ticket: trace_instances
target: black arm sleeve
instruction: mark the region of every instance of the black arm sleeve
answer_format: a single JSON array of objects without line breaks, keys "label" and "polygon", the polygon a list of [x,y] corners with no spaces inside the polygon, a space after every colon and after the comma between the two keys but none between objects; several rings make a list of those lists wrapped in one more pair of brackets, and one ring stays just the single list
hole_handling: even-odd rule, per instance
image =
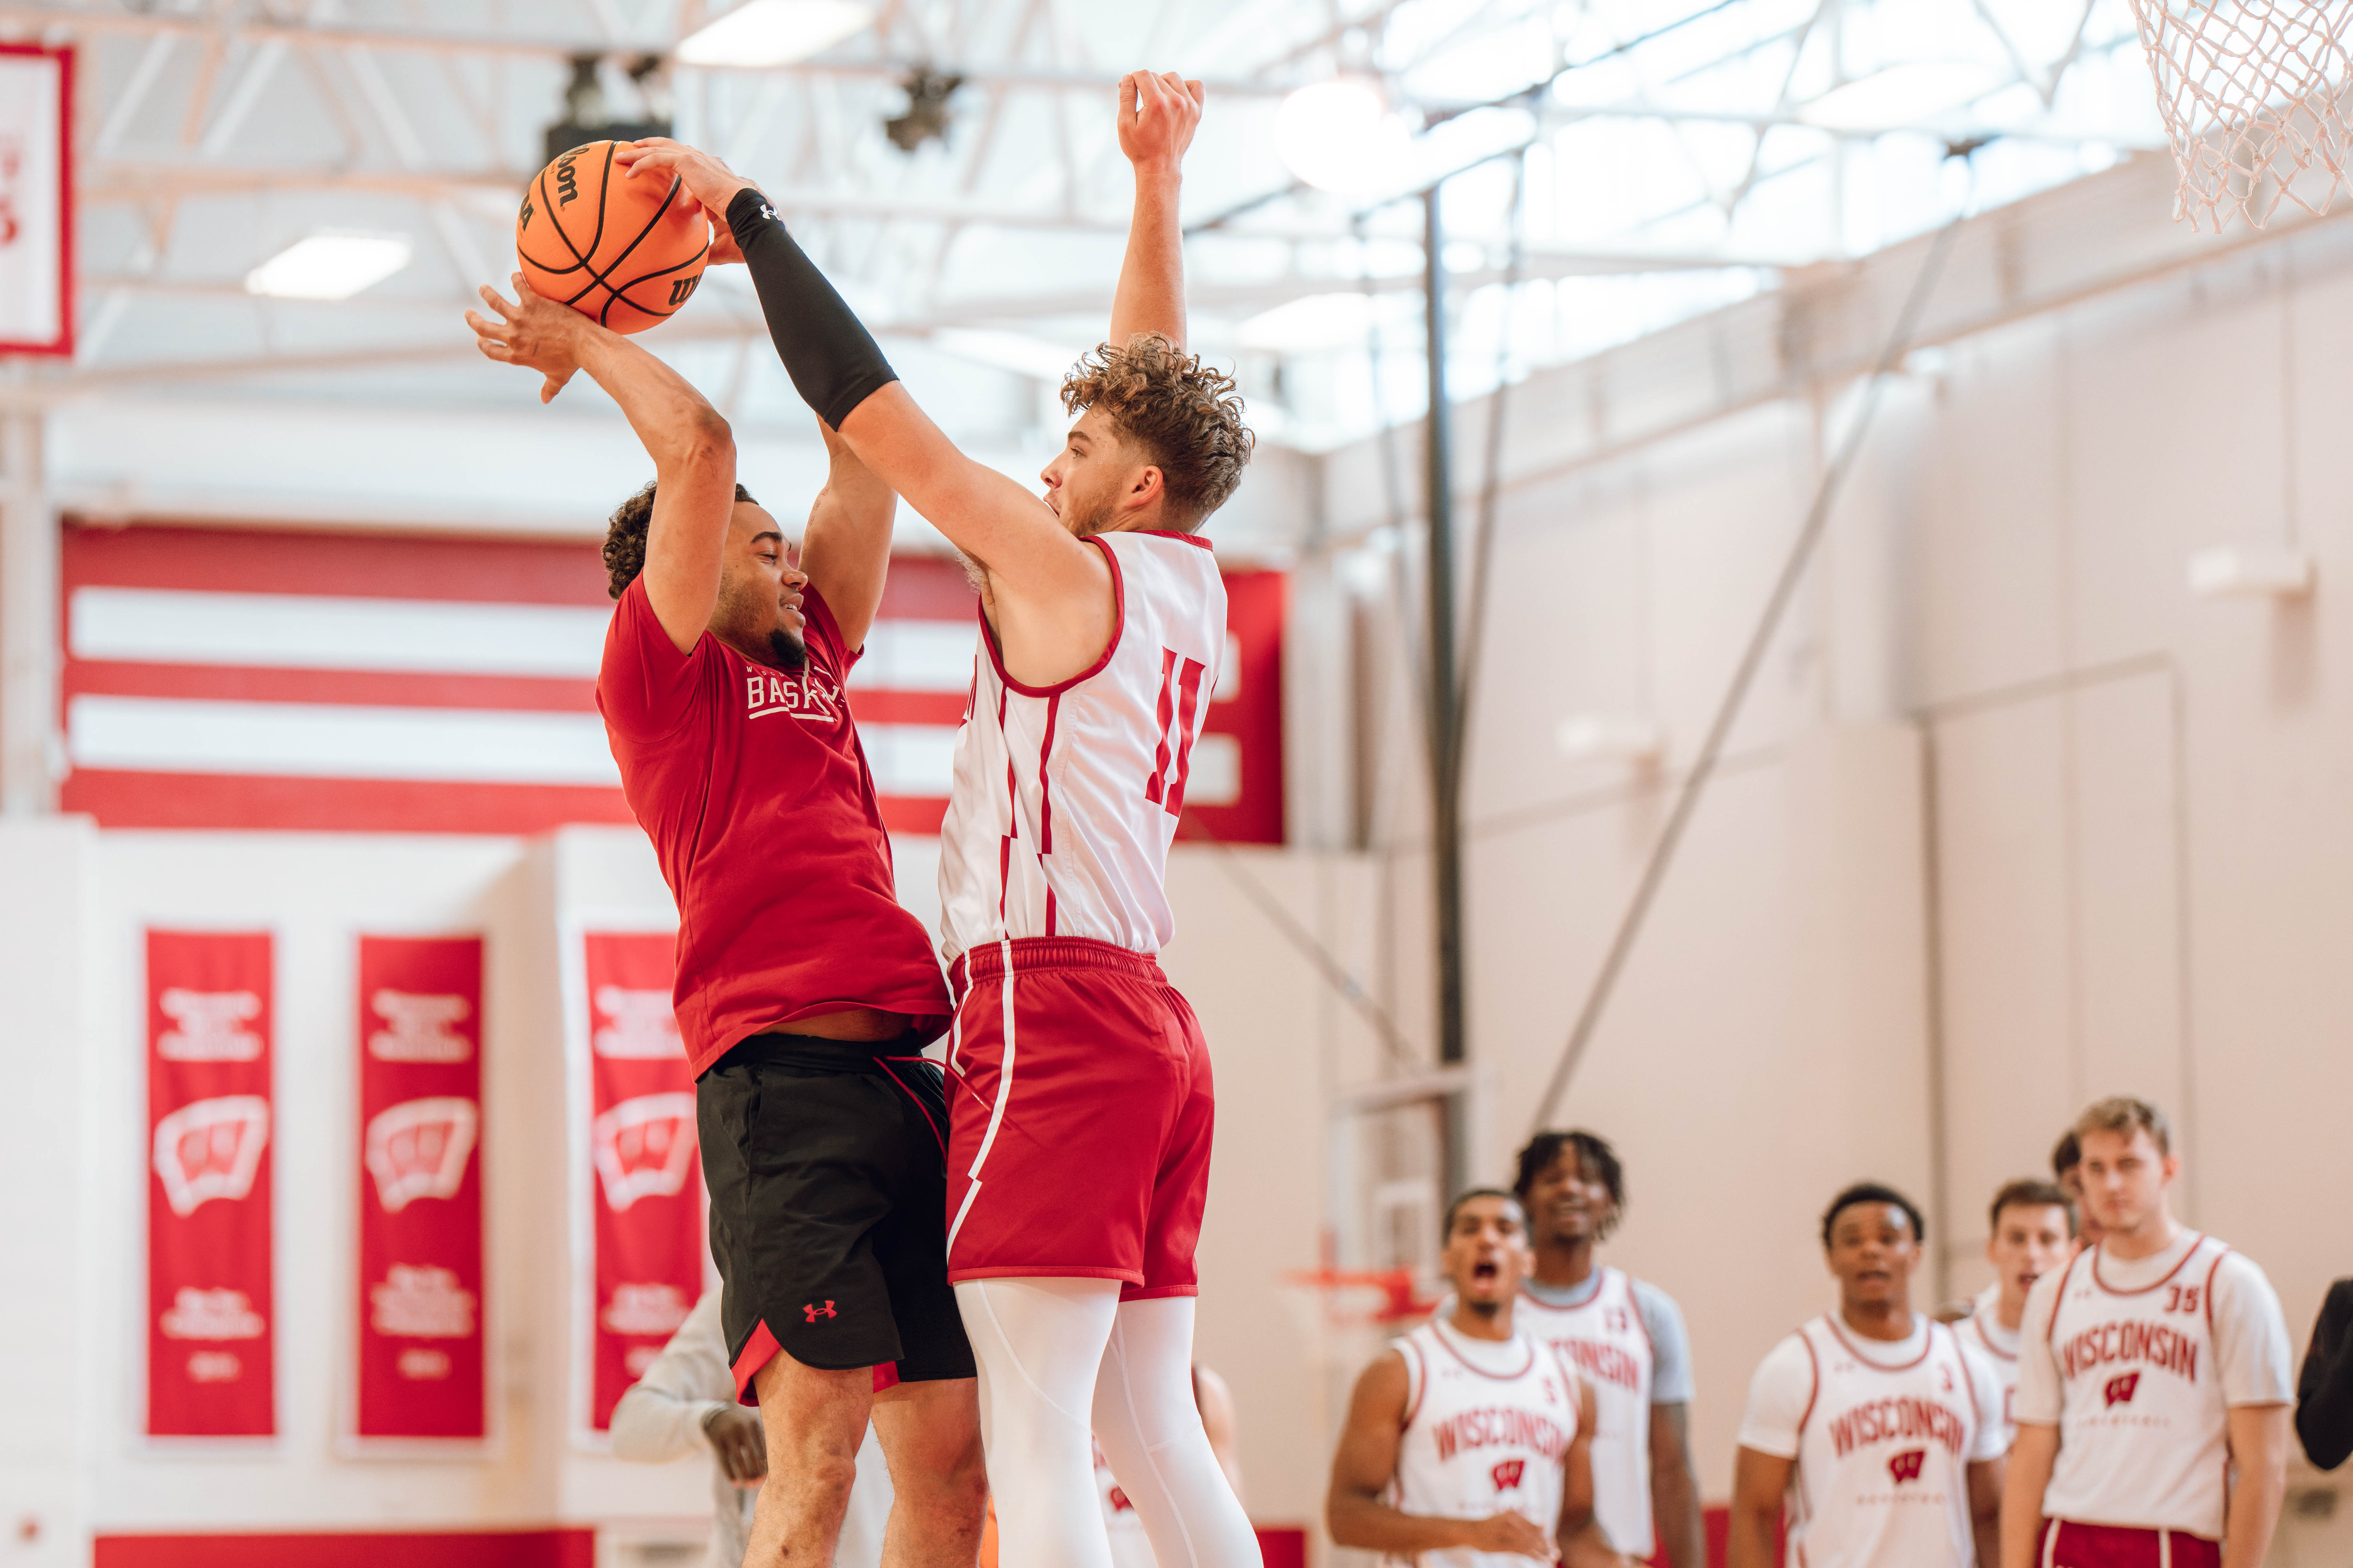
[{"label": "black arm sleeve", "polygon": [[759,190],[746,187],[733,197],[727,211],[727,222],[748,267],[776,351],[799,395],[833,430],[869,395],[898,378],[871,334],[795,241]]},{"label": "black arm sleeve", "polygon": [[2313,1466],[2323,1471],[2333,1470],[2353,1452],[2353,1279],[2340,1279],[2334,1284],[2321,1311],[2301,1374],[2298,1403],[2295,1421],[2299,1437]]}]

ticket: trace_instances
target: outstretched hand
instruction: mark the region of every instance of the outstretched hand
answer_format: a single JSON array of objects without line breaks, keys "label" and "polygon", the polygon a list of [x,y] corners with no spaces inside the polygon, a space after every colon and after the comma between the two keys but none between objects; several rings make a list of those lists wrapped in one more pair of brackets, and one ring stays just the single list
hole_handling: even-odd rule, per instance
[{"label": "outstretched hand", "polygon": [[[718,157],[668,138],[647,138],[615,149],[614,161],[628,178],[670,174],[681,181],[687,195],[707,212],[716,230],[726,234],[726,212],[734,196],[744,189],[756,189],[754,183],[731,171]],[[722,255],[714,241],[713,260],[741,260],[740,253]],[[725,249],[733,253],[732,240]]]},{"label": "outstretched hand", "polygon": [[479,348],[489,359],[540,371],[545,378],[540,394],[543,404],[550,402],[580,368],[580,351],[586,333],[597,329],[586,318],[569,307],[535,294],[521,272],[511,275],[519,298],[512,303],[487,284],[478,290],[480,298],[501,319],[497,323],[469,309],[464,319],[477,335]]},{"label": "outstretched hand", "polygon": [[1124,153],[1139,168],[1158,165],[1172,171],[1178,167],[1200,121],[1204,95],[1202,81],[1182,79],[1177,74],[1140,71],[1124,75],[1120,83],[1119,143]]}]

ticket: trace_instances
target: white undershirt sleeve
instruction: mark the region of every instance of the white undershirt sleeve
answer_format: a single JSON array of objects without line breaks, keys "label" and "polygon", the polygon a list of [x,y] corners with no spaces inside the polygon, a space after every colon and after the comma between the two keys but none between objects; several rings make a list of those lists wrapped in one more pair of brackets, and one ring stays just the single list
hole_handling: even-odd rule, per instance
[{"label": "white undershirt sleeve", "polygon": [[668,1344],[617,1404],[610,1420],[611,1450],[617,1458],[640,1463],[663,1463],[708,1446],[702,1424],[713,1410],[732,1402],[733,1378],[728,1367],[719,1310],[720,1291],[709,1290]]},{"label": "white undershirt sleeve", "polygon": [[1653,1368],[1651,1399],[1653,1404],[1690,1403],[1695,1395],[1688,1332],[1677,1304],[1662,1290],[1643,1280],[1631,1283],[1635,1302],[1652,1348]]},{"label": "white undershirt sleeve", "polygon": [[1799,1454],[1801,1430],[1815,1394],[1815,1364],[1801,1338],[1794,1333],[1782,1339],[1760,1363],[1752,1378],[1746,1408],[1737,1437],[1738,1446],[1774,1457],[1793,1459]]},{"label": "white undershirt sleeve", "polygon": [[2213,1326],[2221,1382],[2227,1405],[2233,1407],[2293,1403],[2292,1345],[2278,1299],[2263,1270],[2250,1259],[2234,1252],[2226,1257],[2213,1277]]}]

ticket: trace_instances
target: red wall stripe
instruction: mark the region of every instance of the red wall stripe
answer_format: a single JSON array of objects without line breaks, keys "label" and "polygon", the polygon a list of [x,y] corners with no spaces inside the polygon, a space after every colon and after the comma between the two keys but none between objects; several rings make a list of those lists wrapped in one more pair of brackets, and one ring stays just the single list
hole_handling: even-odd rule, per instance
[{"label": "red wall stripe", "polygon": [[595,1531],[586,1527],[491,1531],[101,1535],[94,1540],[93,1568],[595,1568]]},{"label": "red wall stripe", "polygon": [[954,729],[961,726],[967,699],[965,692],[933,692],[850,689],[846,695],[855,720],[865,724],[893,723],[932,725]]},{"label": "red wall stripe", "polygon": [[470,833],[531,836],[566,823],[636,825],[620,790],[586,785],[509,784],[171,773],[85,769],[72,773],[59,788],[62,811],[93,816],[109,828]]},{"label": "red wall stripe", "polygon": [[593,679],[375,671],[331,671],[274,668],[162,665],[75,659],[69,661],[63,679],[63,695],[112,695],[179,700],[276,701],[384,707],[543,710],[576,713],[596,711]]},{"label": "red wall stripe", "polygon": [[141,525],[113,530],[69,520],[64,553],[64,587],[100,585],[209,592],[284,594],[476,602],[610,605],[607,577],[598,545],[583,542]]}]

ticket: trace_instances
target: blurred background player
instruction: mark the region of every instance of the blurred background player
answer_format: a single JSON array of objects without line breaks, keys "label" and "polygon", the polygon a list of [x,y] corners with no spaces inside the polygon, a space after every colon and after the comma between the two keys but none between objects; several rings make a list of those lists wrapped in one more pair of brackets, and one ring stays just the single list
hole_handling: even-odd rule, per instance
[{"label": "blurred background player", "polygon": [[1726,1568],[1771,1568],[1778,1560],[1777,1534],[1787,1496],[1791,1560],[1813,1568],[1965,1568],[1993,1563],[2002,1491],[2003,1428],[1999,1382],[1988,1362],[1966,1346],[1952,1327],[1912,1310],[1909,1283],[1921,1259],[1926,1228],[1916,1205],[1890,1187],[1862,1183],[1839,1194],[1822,1216],[1821,1236],[1828,1267],[1839,1284],[1840,1306],[1779,1341],[1755,1373],[1738,1439]]},{"label": "blurred background player", "polygon": [[1596,1519],[1614,1549],[1646,1561],[1658,1547],[1677,1568],[1695,1568],[1705,1563],[1703,1517],[1689,1447],[1689,1409],[1694,1389],[1688,1336],[1678,1305],[1656,1287],[1598,1262],[1595,1250],[1619,1225],[1626,1204],[1621,1161],[1605,1138],[1582,1130],[1538,1133],[1518,1154],[1514,1188],[1525,1211],[1534,1249],[1534,1272],[1524,1284],[1514,1319],[1521,1331],[1558,1349],[1584,1377],[1595,1398],[1596,1420],[1592,1442]]},{"label": "blurred background player", "polygon": [[2284,1496],[2288,1442],[2291,1350],[2280,1305],[2263,1269],[2222,1243],[2180,1226],[2169,1213],[2169,1192],[2180,1168],[2165,1116],[2147,1101],[2121,1096],[2094,1102],[2075,1122],[2087,1221],[2099,1225],[2104,1239],[2037,1284],[2029,1300],[2021,1340],[2017,1437],[2002,1512],[2002,1568],[2101,1568],[2145,1563],[2173,1568],[2257,1568],[2266,1555]]},{"label": "blurred background player", "polygon": [[1514,1328],[1515,1297],[1532,1262],[1519,1201],[1497,1189],[1478,1189],[1460,1195],[1446,1212],[1440,1268],[1454,1292],[1437,1316],[1388,1349],[1358,1377],[1332,1472],[1325,1520],[1333,1541],[1427,1568],[1472,1568],[1527,1562],[1622,1565],[1591,1515],[1594,1395],[1561,1356]]},{"label": "blurred background player", "polygon": [[2020,1329],[2028,1294],[2040,1277],[2061,1269],[2072,1256],[2076,1214],[2069,1194],[2054,1183],[2023,1177],[2005,1184],[1992,1199],[1986,1254],[1997,1278],[1974,1299],[1959,1331],[1967,1342],[1986,1355],[2002,1387],[2003,1399],[2000,1411],[2006,1447],[2014,1437]]},{"label": "blurred background player", "polygon": [[[611,1451],[617,1458],[637,1463],[666,1463],[702,1449],[712,1458],[713,1525],[703,1568],[740,1568],[744,1562],[756,1492],[766,1473],[765,1442],[758,1414],[738,1403],[722,1327],[720,1290],[708,1290],[638,1382],[623,1393],[609,1419]],[[857,1473],[833,1559],[838,1568],[879,1568],[892,1492],[889,1471],[871,1426],[857,1452]]]},{"label": "blurred background player", "polygon": [[2336,1469],[2353,1450],[2353,1278],[2334,1280],[2318,1315],[2299,1377],[2295,1426],[2310,1464],[2323,1472]]},{"label": "blurred background player", "polygon": [[2054,1180],[2068,1194],[2077,1217],[2077,1230],[2073,1244],[2078,1250],[2098,1246],[2103,1235],[2098,1220],[2084,1201],[2080,1170],[2082,1155],[2078,1133],[2071,1127],[2054,1145],[2051,1159]]}]

